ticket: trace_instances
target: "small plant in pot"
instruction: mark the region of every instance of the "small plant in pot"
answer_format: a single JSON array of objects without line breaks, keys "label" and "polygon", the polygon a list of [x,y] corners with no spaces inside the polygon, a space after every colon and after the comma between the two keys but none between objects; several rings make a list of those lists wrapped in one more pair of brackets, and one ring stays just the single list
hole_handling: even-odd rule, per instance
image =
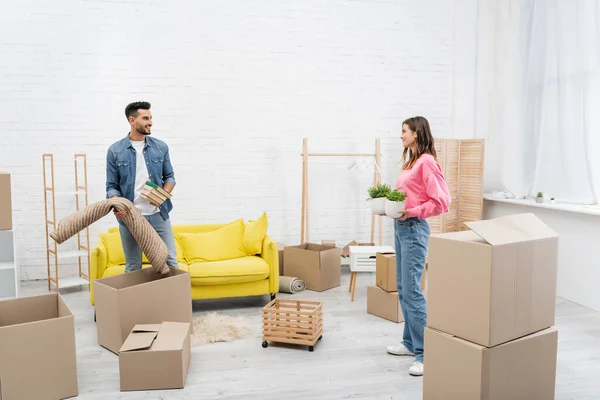
[{"label": "small plant in pot", "polygon": [[388,217],[393,218],[399,218],[402,214],[405,209],[406,193],[400,191],[396,189],[387,194],[385,204],[385,213]]},{"label": "small plant in pot", "polygon": [[535,199],[536,203],[543,203],[544,201],[543,194],[542,192],[538,192],[536,197]]},{"label": "small plant in pot", "polygon": [[385,206],[386,198],[387,194],[391,192],[391,187],[388,185],[379,183],[369,188],[368,192],[370,197],[368,198],[371,202],[372,206],[372,213],[378,215],[385,215]]}]

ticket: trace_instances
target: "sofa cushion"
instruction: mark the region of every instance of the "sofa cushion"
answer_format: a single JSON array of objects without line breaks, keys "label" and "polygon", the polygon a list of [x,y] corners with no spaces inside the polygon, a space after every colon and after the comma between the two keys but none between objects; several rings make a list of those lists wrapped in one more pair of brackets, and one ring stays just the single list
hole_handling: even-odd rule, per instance
[{"label": "sofa cushion", "polygon": [[108,266],[125,264],[126,261],[119,231],[118,230],[111,230],[108,232],[99,233],[99,236],[104,243],[105,247],[107,251],[107,262]]},{"label": "sofa cushion", "polygon": [[246,256],[243,246],[244,225],[242,218],[216,229],[208,232],[187,233],[178,233],[177,236],[179,237],[187,263],[191,264],[199,262],[208,262],[240,258]]},{"label": "sofa cushion", "polygon": [[[101,278],[105,278],[118,275],[124,274],[126,266],[124,265],[116,265],[114,266],[110,266],[106,268]],[[186,263],[182,264],[180,263],[178,268],[185,271],[189,271],[188,266]],[[142,263],[142,268],[151,268],[151,264],[145,263],[143,265]]]},{"label": "sofa cushion", "polygon": [[264,212],[259,219],[255,221],[250,221],[246,224],[243,239],[243,243],[244,249],[248,255],[254,255],[261,254],[262,250],[262,246],[267,230],[268,226],[268,222],[266,212]]},{"label": "sofa cushion", "polygon": [[233,259],[209,262],[199,262],[189,265],[189,269],[192,285],[205,285],[228,284],[250,282],[265,279],[269,277],[269,266],[265,260],[257,256],[247,256],[242,258]]}]

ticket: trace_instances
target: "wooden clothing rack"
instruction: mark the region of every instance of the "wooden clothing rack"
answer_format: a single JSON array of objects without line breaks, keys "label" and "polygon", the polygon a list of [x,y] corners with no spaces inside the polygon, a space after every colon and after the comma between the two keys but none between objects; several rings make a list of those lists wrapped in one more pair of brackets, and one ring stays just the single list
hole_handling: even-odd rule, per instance
[{"label": "wooden clothing rack", "polygon": [[[303,150],[301,154],[302,158],[302,195],[301,228],[301,244],[309,243],[309,224],[308,179],[308,163],[309,157],[374,157],[375,162],[373,184],[375,185],[381,182],[381,173],[380,169],[381,161],[381,153],[380,138],[375,138],[375,151],[372,153],[308,153],[308,147],[307,138],[303,138]],[[372,214],[371,221],[371,242],[374,243],[375,233],[375,221],[377,216],[379,239],[380,246],[383,240],[382,223],[382,217]]]}]

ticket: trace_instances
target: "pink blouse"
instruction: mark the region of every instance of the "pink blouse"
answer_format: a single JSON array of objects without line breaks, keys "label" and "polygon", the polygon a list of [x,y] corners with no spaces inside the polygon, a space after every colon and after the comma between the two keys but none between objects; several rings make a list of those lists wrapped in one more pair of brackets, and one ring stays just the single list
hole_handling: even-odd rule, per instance
[{"label": "pink blouse", "polygon": [[451,201],[451,197],[440,166],[435,160],[433,156],[428,154],[424,154],[418,159],[410,170],[403,170],[400,175],[395,188],[407,193],[405,205],[409,217],[415,217],[424,219],[444,213],[448,211]]}]

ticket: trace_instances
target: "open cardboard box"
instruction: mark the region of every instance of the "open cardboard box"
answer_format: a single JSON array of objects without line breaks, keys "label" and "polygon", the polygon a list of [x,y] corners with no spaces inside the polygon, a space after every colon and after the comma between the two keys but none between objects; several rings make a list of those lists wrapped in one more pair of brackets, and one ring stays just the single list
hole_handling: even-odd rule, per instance
[{"label": "open cardboard box", "polygon": [[305,281],[307,290],[322,291],[327,290],[341,285],[341,263],[340,248],[311,243],[301,245],[293,246],[286,246],[284,249],[285,258],[284,275],[295,277]]},{"label": "open cardboard box", "polygon": [[119,350],[120,391],[170,389],[184,388],[190,363],[191,353],[191,344],[190,340],[191,328],[191,323],[165,322],[161,324],[139,324],[134,326],[129,335]]},{"label": "open cardboard box", "polygon": [[94,281],[98,342],[102,346],[117,354],[129,334],[136,324],[159,324],[165,321],[192,323],[192,307],[190,275],[187,271],[172,268],[169,274],[159,275],[151,267]]},{"label": "open cardboard box", "polygon": [[74,316],[67,306],[60,294],[55,293],[0,301],[0,400],[38,399],[60,399],[78,396],[78,386]]},{"label": "open cardboard box", "polygon": [[483,346],[490,347],[554,326],[558,254],[558,235],[533,214],[518,214],[493,219],[464,223],[472,230],[432,235],[429,240],[428,259],[428,324],[431,328],[448,333]]}]

